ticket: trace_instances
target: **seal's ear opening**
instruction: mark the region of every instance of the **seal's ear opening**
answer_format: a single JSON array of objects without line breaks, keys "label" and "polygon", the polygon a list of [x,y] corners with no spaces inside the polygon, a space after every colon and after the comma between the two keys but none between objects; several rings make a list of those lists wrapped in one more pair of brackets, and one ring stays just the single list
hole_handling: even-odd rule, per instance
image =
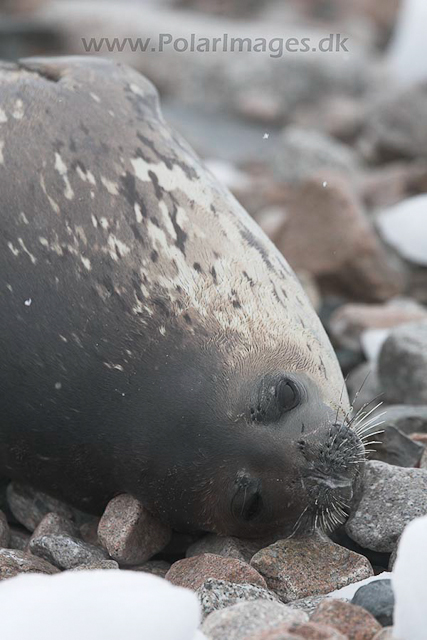
[{"label": "seal's ear opening", "polygon": [[236,491],[232,499],[231,506],[231,510],[234,517],[241,522],[251,522],[258,518],[261,514],[263,509],[262,488],[262,484],[261,480],[243,476],[236,481]]}]

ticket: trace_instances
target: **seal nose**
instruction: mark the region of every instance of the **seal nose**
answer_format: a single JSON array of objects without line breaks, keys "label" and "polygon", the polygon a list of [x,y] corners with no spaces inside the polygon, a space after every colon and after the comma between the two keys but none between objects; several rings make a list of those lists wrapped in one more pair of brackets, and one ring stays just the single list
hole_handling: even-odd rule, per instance
[{"label": "seal nose", "polygon": [[260,514],[263,508],[263,501],[261,492],[262,486],[261,480],[245,477],[241,477],[237,483],[237,487],[233,498],[231,507],[234,517],[238,520],[245,522],[250,522],[256,519]]}]

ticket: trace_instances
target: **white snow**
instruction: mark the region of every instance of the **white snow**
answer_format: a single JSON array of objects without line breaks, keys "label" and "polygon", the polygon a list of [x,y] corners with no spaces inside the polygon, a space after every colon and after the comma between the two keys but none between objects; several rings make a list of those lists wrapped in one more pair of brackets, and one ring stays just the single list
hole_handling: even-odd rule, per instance
[{"label": "white snow", "polygon": [[399,254],[410,262],[424,266],[427,266],[427,194],[422,194],[405,200],[399,204],[388,209],[379,214],[377,220],[377,224],[380,232],[385,241],[397,250]]},{"label": "white snow", "polygon": [[351,600],[359,588],[371,582],[384,579],[390,579],[392,575],[390,572],[385,571],[378,575],[370,577],[352,584],[330,593],[327,597],[338,599]]},{"label": "white snow", "polygon": [[82,640],[116,640],[121,637],[130,640],[202,640],[206,637],[197,630],[200,620],[199,604],[196,595],[189,590],[174,586],[162,578],[139,572],[112,570],[66,572],[52,576],[33,574],[26,574],[0,582],[0,601],[1,635],[2,640]]},{"label": "white snow", "polygon": [[395,629],[394,636],[400,640],[425,640],[427,631],[427,516],[416,519],[409,524],[404,531],[398,549],[398,553],[392,576],[395,599],[394,625]]},{"label": "white snow", "polygon": [[427,12],[427,0],[405,0],[402,5],[396,30],[389,49],[388,58],[390,69],[395,78],[402,84],[408,85],[427,79],[427,41],[426,34]]}]

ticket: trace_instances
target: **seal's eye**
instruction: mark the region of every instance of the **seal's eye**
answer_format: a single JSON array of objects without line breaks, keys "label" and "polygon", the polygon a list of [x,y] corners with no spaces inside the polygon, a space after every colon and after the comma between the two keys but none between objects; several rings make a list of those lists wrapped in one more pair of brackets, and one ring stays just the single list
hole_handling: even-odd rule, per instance
[{"label": "seal's eye", "polygon": [[278,383],[276,390],[276,395],[280,408],[284,411],[288,411],[292,409],[299,404],[299,393],[297,388],[292,382],[287,379],[283,379]]}]

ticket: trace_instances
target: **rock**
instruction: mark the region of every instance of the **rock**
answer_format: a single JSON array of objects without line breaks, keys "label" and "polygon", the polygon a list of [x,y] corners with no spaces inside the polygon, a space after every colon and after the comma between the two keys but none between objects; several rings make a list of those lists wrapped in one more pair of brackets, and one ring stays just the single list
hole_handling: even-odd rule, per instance
[{"label": "rock", "polygon": [[426,450],[423,454],[423,455],[420,462],[420,468],[424,470],[427,470],[427,452]]},{"label": "rock", "polygon": [[[384,462],[390,465],[395,465],[401,467],[409,467],[407,468],[419,467],[421,459],[426,448],[421,444],[414,441],[395,427],[385,424],[381,425],[382,433],[378,434],[372,439],[379,443],[369,445],[369,449],[374,451],[369,455],[370,459]],[[387,419],[387,413],[384,418]]]},{"label": "rock", "polygon": [[239,584],[217,579],[209,578],[197,589],[197,593],[202,609],[202,617],[204,618],[213,611],[229,607],[241,601],[269,600],[275,602],[280,602],[279,598],[272,592],[261,587],[251,584]]},{"label": "rock", "polygon": [[392,582],[395,596],[394,631],[396,638],[415,640],[424,640],[426,636],[427,620],[426,604],[427,600],[427,516],[411,522],[403,533],[398,549],[397,557],[393,572]]},{"label": "rock", "polygon": [[243,562],[249,562],[254,554],[260,549],[262,545],[250,540],[244,540],[233,537],[222,537],[215,534],[208,534],[196,542],[189,546],[186,553],[186,557],[191,557],[205,553],[209,553],[225,557],[238,559]]},{"label": "rock", "polygon": [[412,300],[402,299],[394,299],[382,305],[349,303],[341,306],[332,314],[329,323],[329,329],[332,337],[339,346],[348,348],[360,352],[362,347],[361,337],[365,331],[373,329],[388,329],[416,321],[427,320],[427,309]]},{"label": "rock", "polygon": [[265,631],[257,632],[246,637],[244,640],[330,640],[348,640],[348,637],[343,635],[335,629],[329,626],[308,622],[305,623],[295,623],[290,625],[286,623],[275,628]]},{"label": "rock", "polygon": [[158,576],[159,577],[165,578],[168,572],[171,567],[170,563],[162,560],[151,560],[139,566],[128,567],[130,570],[143,572]]},{"label": "rock", "polygon": [[226,558],[214,554],[206,553],[204,554],[181,560],[174,563],[166,575],[166,579],[175,585],[185,587],[196,590],[207,580],[211,578],[239,584],[248,584],[257,585],[265,589],[267,588],[265,580],[254,568],[242,561],[232,558]]},{"label": "rock", "polygon": [[425,213],[427,205],[427,194],[421,194],[403,201],[393,207],[381,212],[376,219],[376,223],[380,233],[385,242],[395,249],[400,256],[411,263],[425,267],[427,266],[427,221]]},{"label": "rock", "polygon": [[378,372],[380,383],[385,391],[385,398],[396,404],[400,403],[407,404],[427,404],[427,321],[402,326],[393,330],[385,342],[381,351],[378,363]]},{"label": "rock", "polygon": [[362,547],[381,552],[392,552],[398,539],[406,525],[418,516],[427,514],[427,471],[418,469],[410,469],[392,466],[382,462],[372,461],[366,464],[364,487],[360,502],[356,510],[350,517],[345,526],[346,533]]},{"label": "rock", "polygon": [[63,535],[75,537],[79,537],[79,531],[76,525],[70,520],[55,513],[48,513],[42,520],[33,532],[30,542],[34,539],[39,538],[45,535]]},{"label": "rock", "polygon": [[258,600],[260,601],[243,602],[212,613],[205,620],[201,628],[202,632],[211,640],[243,640],[254,633],[273,629],[283,623],[302,623],[308,620],[308,615],[301,611],[293,610],[281,603]]},{"label": "rock", "polygon": [[387,580],[391,579],[392,575],[389,571],[382,571],[380,574],[372,576],[368,578],[351,584],[345,587],[331,593],[325,596],[329,598],[338,599],[350,602],[358,590],[362,587],[376,581],[384,579]]},{"label": "rock", "polygon": [[104,560],[94,561],[92,562],[81,564],[70,569],[70,570],[74,571],[91,570],[119,570],[119,565],[116,561],[109,559]]},{"label": "rock", "polygon": [[172,535],[171,529],[152,516],[136,499],[129,495],[123,493],[110,501],[99,523],[98,532],[99,541],[113,559],[124,565],[135,565],[146,562],[154,555],[164,549],[170,540]]},{"label": "rock", "polygon": [[427,167],[424,161],[391,163],[377,168],[370,167],[368,171],[362,175],[360,185],[364,202],[370,210],[384,209],[396,205],[412,195],[425,192],[425,185],[427,174]]},{"label": "rock", "polygon": [[251,565],[265,578],[268,588],[277,593],[283,602],[287,603],[309,596],[325,594],[348,584],[367,577],[373,574],[372,567],[366,558],[334,543],[324,536],[305,536],[281,540],[260,551],[252,558]]},{"label": "rock", "polygon": [[291,124],[304,129],[314,129],[334,138],[347,143],[354,141],[361,131],[364,123],[364,116],[366,108],[365,100],[353,96],[341,95],[335,94],[322,100],[314,105],[302,106],[292,114]]},{"label": "rock", "polygon": [[287,208],[287,217],[282,227],[273,240],[295,270],[305,270],[315,277],[326,289],[368,301],[383,301],[398,295],[401,290],[403,282],[399,273],[389,265],[388,258],[363,210],[362,206],[351,187],[348,180],[337,174],[322,172],[294,189],[293,197],[289,202]]},{"label": "rock", "polygon": [[9,547],[12,549],[23,551],[27,549],[31,536],[26,530],[11,526],[10,529],[10,538]]},{"label": "rock", "polygon": [[393,625],[394,598],[394,594],[390,580],[378,580],[362,587],[357,591],[350,604],[358,605],[372,614],[375,618],[383,627]]},{"label": "rock", "polygon": [[32,553],[46,560],[61,569],[71,569],[83,564],[87,564],[108,559],[108,554],[102,549],[93,545],[86,543],[81,540],[65,535],[44,535],[38,538],[33,538],[30,543],[29,548]]},{"label": "rock", "polygon": [[100,545],[98,537],[98,529],[100,518],[95,516],[94,515],[91,519],[84,523],[80,526],[79,535],[84,541],[94,545]]},{"label": "rock", "polygon": [[379,162],[390,162],[396,160],[427,159],[427,131],[425,127],[420,127],[420,123],[427,122],[427,84],[423,83],[407,89],[399,90],[393,94],[389,92],[378,100],[366,116],[364,132],[362,134],[361,145],[369,149],[368,154],[370,159]]},{"label": "rock", "polygon": [[400,3],[400,11],[399,16],[388,51],[388,63],[390,70],[397,81],[404,86],[427,80],[427,73],[424,63],[427,53],[425,34],[423,27],[427,19],[427,7],[423,0],[406,0]]},{"label": "rock", "polygon": [[10,529],[5,514],[0,510],[0,548],[6,548],[9,546],[11,535]]},{"label": "rock", "polygon": [[344,635],[355,640],[371,640],[377,632],[381,631],[381,626],[373,616],[367,611],[361,607],[353,605],[337,599],[332,599],[322,602],[311,618],[311,622],[314,622],[331,626],[339,631]]},{"label": "rock", "polygon": [[273,162],[273,168],[276,178],[285,182],[299,182],[307,179],[321,170],[329,170],[344,173],[351,176],[358,168],[358,158],[351,148],[325,134],[313,129],[309,130],[289,125],[284,131]]},{"label": "rock", "polygon": [[291,608],[303,611],[310,615],[316,610],[319,605],[327,596],[325,594],[320,596],[311,596],[297,600],[295,600],[287,604]]},{"label": "rock", "polygon": [[387,407],[386,424],[390,426],[394,426],[402,432],[406,434],[419,433],[427,434],[427,406],[417,405],[393,405]]},{"label": "rock", "polygon": [[[373,409],[383,399],[380,397],[382,393],[376,369],[375,363],[369,362],[363,362],[351,371],[347,378],[347,388],[350,400],[354,409],[353,416],[366,404],[366,410]],[[378,409],[373,412],[370,417],[376,415],[385,411],[382,404]],[[367,404],[369,402],[369,409]]]},{"label": "rock", "polygon": [[0,549],[0,581],[17,576],[22,573],[43,573],[51,575],[60,572],[57,568],[45,560],[27,553],[18,550]]},{"label": "rock", "polygon": [[372,640],[396,640],[396,636],[394,634],[394,628],[392,627],[388,627],[383,629],[376,634],[375,635]]},{"label": "rock", "polygon": [[44,493],[38,491],[26,485],[13,482],[7,487],[7,498],[10,510],[17,521],[30,531],[34,531],[47,513],[53,512],[68,519],[73,520],[74,514],[71,508],[62,502]]}]

